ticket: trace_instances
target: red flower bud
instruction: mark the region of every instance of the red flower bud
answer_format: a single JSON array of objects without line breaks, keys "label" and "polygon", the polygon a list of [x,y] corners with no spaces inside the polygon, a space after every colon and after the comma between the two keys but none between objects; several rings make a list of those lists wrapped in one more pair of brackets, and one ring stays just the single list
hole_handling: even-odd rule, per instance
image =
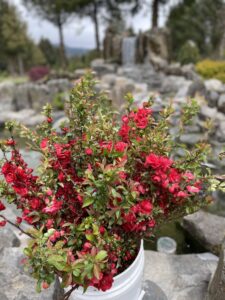
[{"label": "red flower bud", "polygon": [[2,211],[6,209],[5,205],[0,201],[0,211]]},{"label": "red flower bud", "polygon": [[1,221],[0,223],[0,227],[4,227],[6,225],[7,221],[3,220],[5,221]]}]

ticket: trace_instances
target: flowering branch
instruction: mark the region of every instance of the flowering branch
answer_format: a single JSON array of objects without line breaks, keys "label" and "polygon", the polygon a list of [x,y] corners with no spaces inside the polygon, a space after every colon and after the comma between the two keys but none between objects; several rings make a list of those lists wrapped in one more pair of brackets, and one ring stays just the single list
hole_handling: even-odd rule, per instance
[{"label": "flowering branch", "polygon": [[20,230],[20,232],[28,236],[33,239],[35,238],[30,234],[23,230],[20,226],[15,224],[6,218],[5,216],[1,215],[0,214],[0,218],[4,219],[5,221],[19,230]]}]

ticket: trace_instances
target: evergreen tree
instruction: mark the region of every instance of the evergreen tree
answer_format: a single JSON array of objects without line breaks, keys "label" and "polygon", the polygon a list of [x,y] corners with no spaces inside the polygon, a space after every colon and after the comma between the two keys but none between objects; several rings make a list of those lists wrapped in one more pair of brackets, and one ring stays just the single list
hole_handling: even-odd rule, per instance
[{"label": "evergreen tree", "polygon": [[174,57],[176,57],[181,47],[189,40],[193,40],[198,47],[202,55],[207,55],[211,54],[217,50],[223,35],[224,25],[224,4],[223,0],[184,0],[173,8],[170,13],[167,24],[170,30],[171,34],[172,46],[174,53]]},{"label": "evergreen tree", "polygon": [[44,38],[42,38],[39,43],[39,47],[41,50],[45,58],[47,63],[51,66],[53,66],[57,64],[58,60],[58,53],[59,51],[57,47],[53,46],[49,40],[50,39]]},{"label": "evergreen tree", "polygon": [[23,22],[21,20],[16,9],[16,7],[10,4],[5,0],[0,0],[0,56],[6,60],[6,64],[8,67],[11,73],[16,73],[18,68],[21,74],[24,70],[23,58],[27,50],[28,44],[29,39],[27,33],[26,24]]}]

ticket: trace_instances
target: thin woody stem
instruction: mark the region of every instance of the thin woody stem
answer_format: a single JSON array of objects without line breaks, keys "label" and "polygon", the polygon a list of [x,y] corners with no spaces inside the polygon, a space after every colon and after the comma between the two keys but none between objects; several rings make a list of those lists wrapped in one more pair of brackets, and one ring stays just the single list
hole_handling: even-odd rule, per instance
[{"label": "thin woody stem", "polygon": [[2,215],[0,215],[0,218],[2,218],[8,223],[16,228],[22,232],[20,233],[22,233],[28,236],[33,239],[35,238],[30,234],[25,231],[19,226],[15,224]]},{"label": "thin woody stem", "polygon": [[64,300],[68,300],[74,290],[78,288],[78,285],[74,285],[68,292],[64,294]]}]

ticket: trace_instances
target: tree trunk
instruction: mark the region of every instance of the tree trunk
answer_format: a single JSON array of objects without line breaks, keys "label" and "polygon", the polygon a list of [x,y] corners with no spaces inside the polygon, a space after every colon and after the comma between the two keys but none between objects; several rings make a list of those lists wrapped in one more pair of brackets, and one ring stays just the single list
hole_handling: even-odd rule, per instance
[{"label": "tree trunk", "polygon": [[11,76],[15,76],[16,75],[15,62],[13,58],[11,57],[10,56],[8,63],[8,69]]},{"label": "tree trunk", "polygon": [[20,76],[24,76],[24,72],[25,74],[24,70],[24,66],[23,57],[22,59],[21,55],[18,55],[17,59],[18,57],[18,66],[19,74]]},{"label": "tree trunk", "polygon": [[67,64],[67,61],[65,53],[64,37],[63,34],[63,26],[61,22],[59,20],[58,25],[59,32],[60,44],[60,63],[62,68],[65,68]]},{"label": "tree trunk", "polygon": [[153,30],[154,28],[158,28],[158,23],[159,7],[159,0],[153,0],[152,7],[152,26]]},{"label": "tree trunk", "polygon": [[100,53],[100,44],[99,29],[98,13],[98,6],[96,2],[94,2],[94,7],[93,16],[92,18],[94,23],[95,31],[96,48],[97,53]]}]

